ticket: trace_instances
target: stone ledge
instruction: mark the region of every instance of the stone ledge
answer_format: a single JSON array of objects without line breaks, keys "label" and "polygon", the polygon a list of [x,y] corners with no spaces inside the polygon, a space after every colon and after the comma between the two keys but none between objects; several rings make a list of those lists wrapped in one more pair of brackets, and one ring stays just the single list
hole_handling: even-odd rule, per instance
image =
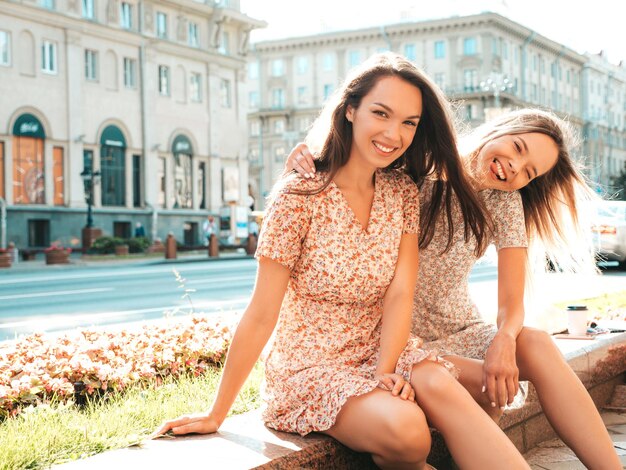
[{"label": "stone ledge", "polygon": [[[117,468],[132,468],[173,469],[191,464],[200,468],[241,469],[271,469],[282,470],[298,468],[316,469],[337,468],[352,470],[375,468],[369,455],[353,452],[327,436],[315,434],[304,437],[292,434],[273,431],[263,426],[258,410],[227,419],[218,433],[208,436],[193,436],[164,440],[148,441],[143,446],[107,452],[90,458],[86,461],[76,461],[60,466],[64,469],[83,468],[87,466],[92,470]],[[626,333],[605,335],[592,340],[555,340],[570,364],[589,390],[597,406],[604,406],[608,401],[615,386],[624,383],[624,371],[626,367]],[[530,387],[527,403],[519,409],[507,411],[500,425],[523,454],[540,442],[554,437],[554,433],[542,412],[535,391]],[[451,460],[441,436],[434,431],[433,446],[429,462],[439,468],[450,468]]]}]

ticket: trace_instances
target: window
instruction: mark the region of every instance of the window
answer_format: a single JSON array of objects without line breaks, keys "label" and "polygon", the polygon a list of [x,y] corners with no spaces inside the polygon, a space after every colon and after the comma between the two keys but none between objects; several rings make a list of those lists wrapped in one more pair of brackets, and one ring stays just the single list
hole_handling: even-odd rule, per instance
[{"label": "window", "polygon": [[284,90],[281,88],[275,88],[273,89],[272,90],[272,107],[275,108],[284,108],[285,104],[285,97]]},{"label": "window", "polygon": [[308,100],[307,91],[307,87],[303,86],[301,86],[297,88],[297,103],[300,104],[307,104]]},{"label": "window", "polygon": [[199,204],[199,209],[206,209],[206,185],[207,181],[206,176],[206,162],[200,162],[199,164],[197,177],[198,177],[197,187]]},{"label": "window", "polygon": [[13,190],[14,204],[45,204],[44,169],[44,139],[26,136],[14,136],[13,141]]},{"label": "window", "polygon": [[253,80],[258,79],[259,75],[259,63],[257,62],[252,62],[248,64],[248,78]]},{"label": "window", "polygon": [[285,121],[282,119],[278,119],[274,121],[274,133],[277,134],[283,134],[285,131]]},{"label": "window", "polygon": [[476,69],[464,69],[464,92],[471,92],[476,90],[478,83],[478,78],[477,80],[478,75]]},{"label": "window", "polygon": [[156,12],[156,33],[158,38],[167,39],[168,32],[167,29],[167,14],[160,12]]},{"label": "window", "polygon": [[122,2],[120,6],[120,24],[122,28],[128,29],[132,29],[133,26],[132,21],[132,11],[133,9],[131,4],[126,2]]},{"label": "window", "polygon": [[551,76],[552,78],[556,78],[557,72],[557,67],[556,63],[553,62],[551,65]]},{"label": "window", "polygon": [[102,145],[101,150],[101,200],[103,206],[125,206],[125,197],[126,185],[125,174],[125,147],[109,145]]},{"label": "window", "polygon": [[56,43],[46,40],[44,40],[42,46],[42,71],[46,73],[55,74],[57,73],[57,62]]},{"label": "window", "polygon": [[55,0],[41,0],[40,3],[42,7],[50,10],[54,10],[56,9]]},{"label": "window", "polygon": [[441,59],[445,57],[445,42],[441,40],[437,41],[435,41],[434,46],[434,55],[435,59]]},{"label": "window", "polygon": [[202,102],[201,73],[191,73],[190,78],[190,97],[192,101],[197,102]]},{"label": "window", "polygon": [[502,46],[502,53],[503,59],[508,60],[509,58],[509,43],[505,41],[503,41]]},{"label": "window", "polygon": [[126,88],[136,88],[136,73],[137,63],[135,59],[128,58],[124,58],[124,84]]},{"label": "window", "polygon": [[406,44],[404,47],[404,54],[407,59],[411,61],[415,61],[416,59],[416,48],[415,44]]},{"label": "window", "polygon": [[308,117],[299,117],[297,121],[297,126],[299,131],[302,132],[306,132],[308,129],[310,125],[310,121]]},{"label": "window", "polygon": [[0,197],[2,198],[6,198],[6,196],[4,186],[4,142],[0,141]]},{"label": "window", "polygon": [[64,151],[62,147],[53,147],[53,166],[52,170],[53,176],[53,204],[57,206],[61,206],[65,204],[64,183]]},{"label": "window", "polygon": [[476,38],[472,37],[468,37],[470,38],[465,38],[463,44],[463,54],[467,56],[468,55],[475,55],[477,52],[477,45]]},{"label": "window", "polygon": [[92,50],[87,49],[85,52],[85,78],[88,80],[94,81],[98,79],[97,70],[97,52]]},{"label": "window", "polygon": [[250,91],[248,97],[248,102],[249,108],[258,108],[259,106],[259,92],[255,91]]},{"label": "window", "polygon": [[160,207],[165,208],[166,206],[166,159],[163,157],[158,157],[157,174],[157,181],[159,182],[158,195],[158,203]]},{"label": "window", "polygon": [[164,96],[170,96],[170,80],[169,67],[165,66],[159,66],[158,70],[159,72],[159,93]]},{"label": "window", "polygon": [[0,65],[11,65],[11,51],[10,34],[6,31],[0,30]]},{"label": "window", "polygon": [[28,219],[28,247],[45,247],[49,246],[50,234],[50,221],[45,219]]},{"label": "window", "polygon": [[443,73],[435,73],[435,82],[439,87],[439,88],[443,90],[445,87],[445,74]]},{"label": "window", "polygon": [[228,32],[223,32],[221,38],[220,46],[219,47],[218,52],[222,54],[227,55],[230,53],[230,36]]},{"label": "window", "polygon": [[192,174],[191,169],[192,159],[191,155],[182,153],[176,153],[174,156],[174,177],[175,188],[173,204],[173,208],[192,208]]},{"label": "window", "polygon": [[94,4],[94,0],[82,0],[82,16],[85,18],[90,19],[94,19],[94,11],[95,13]]},{"label": "window", "polygon": [[301,56],[297,58],[296,62],[296,66],[297,74],[300,75],[306,74],[308,71],[308,58],[303,56]]},{"label": "window", "polygon": [[323,70],[326,71],[330,71],[334,70],[335,64],[335,59],[333,54],[331,53],[325,53],[322,60],[323,64]]},{"label": "window", "polygon": [[260,126],[260,122],[257,120],[255,120],[250,122],[250,135],[253,136],[259,136],[261,130]]},{"label": "window", "polygon": [[333,91],[333,87],[334,88],[332,84],[325,84],[323,90],[323,100],[326,101],[331,95]]},{"label": "window", "polygon": [[226,79],[221,79],[220,84],[220,102],[222,107],[226,108],[230,108],[232,103],[231,102],[231,84],[230,80]]},{"label": "window", "polygon": [[532,84],[531,87],[531,100],[536,102],[538,98],[537,93],[538,95],[538,88],[536,84]]},{"label": "window", "polygon": [[271,62],[271,73],[273,77],[279,77],[284,75],[284,61],[281,59],[276,59]]},{"label": "window", "polygon": [[349,68],[351,68],[355,67],[361,63],[361,52],[359,51],[354,51],[354,50],[349,52],[348,59],[348,64]]},{"label": "window", "polygon": [[469,104],[465,106],[466,114],[465,118],[468,120],[476,119],[477,118],[476,105],[472,104]]},{"label": "window", "polygon": [[533,55],[532,58],[532,70],[536,72],[538,68],[538,59],[537,55]]},{"label": "window", "polygon": [[282,162],[284,159],[286,154],[285,149],[283,146],[279,146],[274,148],[275,161],[277,161]]},{"label": "window", "polygon": [[198,27],[196,23],[190,22],[188,24],[188,45],[192,47],[199,47],[198,31]]}]

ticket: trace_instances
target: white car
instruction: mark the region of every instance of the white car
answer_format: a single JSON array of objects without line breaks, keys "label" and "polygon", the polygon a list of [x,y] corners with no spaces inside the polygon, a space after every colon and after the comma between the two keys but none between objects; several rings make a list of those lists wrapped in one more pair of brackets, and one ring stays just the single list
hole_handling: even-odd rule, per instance
[{"label": "white car", "polygon": [[616,261],[620,263],[620,266],[626,268],[626,201],[602,201],[596,205],[596,212],[591,228],[598,261]]}]

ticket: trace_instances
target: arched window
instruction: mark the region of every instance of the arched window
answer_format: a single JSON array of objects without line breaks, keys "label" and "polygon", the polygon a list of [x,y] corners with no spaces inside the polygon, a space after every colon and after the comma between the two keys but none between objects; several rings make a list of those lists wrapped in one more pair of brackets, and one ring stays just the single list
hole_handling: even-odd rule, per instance
[{"label": "arched window", "polygon": [[124,136],[119,128],[113,125],[109,125],[103,131],[100,139],[101,149],[101,188],[102,196],[101,200],[103,206],[124,206],[126,189],[125,178],[125,160],[126,142]]},{"label": "arched window", "polygon": [[24,113],[17,119],[13,127],[13,198],[15,204],[45,204],[44,167],[44,149],[45,131],[40,121],[33,114]]},{"label": "arched window", "polygon": [[193,149],[190,141],[185,135],[178,135],[174,140],[172,147],[172,151],[174,159],[174,194],[172,207],[177,208],[193,208],[192,193],[192,161]]}]

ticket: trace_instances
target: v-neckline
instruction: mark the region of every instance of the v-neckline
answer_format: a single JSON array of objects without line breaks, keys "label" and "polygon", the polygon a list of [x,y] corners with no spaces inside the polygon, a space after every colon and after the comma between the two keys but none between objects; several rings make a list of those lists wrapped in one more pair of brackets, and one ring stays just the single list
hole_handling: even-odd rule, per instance
[{"label": "v-neckline", "polygon": [[379,173],[378,171],[374,173],[374,193],[368,215],[367,224],[365,228],[357,216],[345,195],[337,185],[334,180],[331,180],[331,184],[339,194],[343,202],[347,208],[358,228],[362,233],[369,234],[372,223],[378,197],[379,189]]}]

